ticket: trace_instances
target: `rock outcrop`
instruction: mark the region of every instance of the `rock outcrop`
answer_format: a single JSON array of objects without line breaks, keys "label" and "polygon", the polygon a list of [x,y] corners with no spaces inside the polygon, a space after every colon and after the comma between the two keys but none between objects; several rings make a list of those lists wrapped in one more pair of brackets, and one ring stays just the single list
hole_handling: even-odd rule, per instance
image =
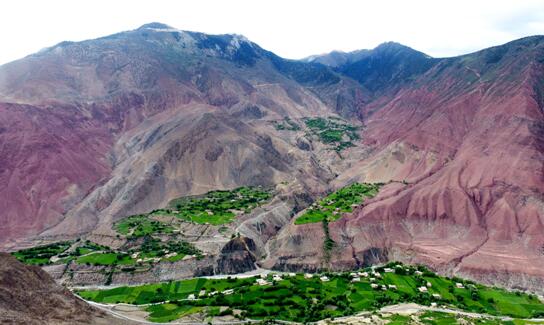
[{"label": "rock outcrop", "polygon": [[115,324],[128,324],[121,320],[115,319],[92,307],[82,300],[77,298],[68,290],[56,284],[54,280],[44,271],[40,268],[35,266],[26,266],[10,255],[0,252],[0,323],[7,324]]},{"label": "rock outcrop", "polygon": [[252,239],[240,236],[232,239],[222,249],[217,261],[216,273],[221,274],[233,274],[247,272],[256,269],[255,263],[257,259],[255,255],[256,248],[255,243]]}]

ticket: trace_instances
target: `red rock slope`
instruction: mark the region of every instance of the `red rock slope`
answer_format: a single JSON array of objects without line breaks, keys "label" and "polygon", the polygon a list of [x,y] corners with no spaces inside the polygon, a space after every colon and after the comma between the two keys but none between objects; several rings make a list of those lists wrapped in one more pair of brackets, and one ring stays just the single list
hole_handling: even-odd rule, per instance
[{"label": "red rock slope", "polygon": [[482,280],[541,290],[544,276],[544,181],[543,173],[544,150],[544,38],[532,37],[472,54],[442,61],[391,96],[381,96],[363,109],[367,127],[363,140],[374,148],[374,154],[338,177],[337,186],[355,179],[369,181],[407,181],[408,185],[394,183],[386,186],[379,197],[351,216],[330,224],[331,237],[338,243],[329,262],[324,261],[319,242],[311,233],[322,232],[321,225],[289,226],[271,246],[271,257],[265,264],[281,268],[311,268],[323,266],[343,268],[389,259],[394,259],[428,264],[438,270],[471,276]]},{"label": "red rock slope", "polygon": [[[0,247],[17,247],[18,240],[35,238],[37,234],[77,236],[103,226],[106,232],[115,218],[156,209],[176,197],[222,188],[231,188],[244,185],[273,185],[301,173],[301,179],[315,183],[320,181],[322,168],[312,165],[312,157],[293,143],[280,138],[271,121],[285,118],[330,114],[337,110],[353,114],[364,93],[356,82],[342,78],[324,66],[285,60],[238,35],[209,35],[175,30],[162,24],[147,24],[138,29],[79,43],[65,42],[0,67]],[[315,93],[307,90],[304,85],[311,86]]]}]

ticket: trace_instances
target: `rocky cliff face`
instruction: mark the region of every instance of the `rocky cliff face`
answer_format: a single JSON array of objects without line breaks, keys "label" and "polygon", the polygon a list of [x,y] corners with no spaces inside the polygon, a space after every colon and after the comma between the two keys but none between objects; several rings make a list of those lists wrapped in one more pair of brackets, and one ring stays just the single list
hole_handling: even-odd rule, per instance
[{"label": "rocky cliff face", "polygon": [[247,272],[256,269],[255,263],[258,258],[255,256],[256,248],[255,242],[251,238],[241,237],[236,237],[227,243],[222,249],[217,262],[217,273],[222,274],[233,274]]},{"label": "rocky cliff face", "polygon": [[113,323],[126,324],[121,320],[115,320],[88,305],[88,304],[72,295],[69,291],[57,285],[47,273],[38,267],[24,265],[11,256],[5,253],[0,253],[0,322],[7,324],[107,324]]}]

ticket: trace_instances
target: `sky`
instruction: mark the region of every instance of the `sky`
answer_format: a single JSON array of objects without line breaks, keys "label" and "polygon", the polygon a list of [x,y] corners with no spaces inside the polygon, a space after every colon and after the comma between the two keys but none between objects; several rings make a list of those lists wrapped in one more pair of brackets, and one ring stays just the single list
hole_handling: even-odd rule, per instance
[{"label": "sky", "polygon": [[214,34],[235,33],[244,35],[264,48],[286,58],[296,59],[337,50],[349,51],[366,48],[372,48],[385,41],[396,41],[436,57],[453,56],[500,44],[529,35],[544,34],[544,0],[457,0],[453,1],[391,0],[358,1],[344,0],[325,1],[315,0],[227,0],[95,0],[91,1],[77,0],[7,0],[2,2],[0,13],[0,39],[2,46],[0,53],[0,64],[6,63],[66,40],[77,41],[94,38],[136,28],[148,22],[162,22],[178,29],[196,31]]}]

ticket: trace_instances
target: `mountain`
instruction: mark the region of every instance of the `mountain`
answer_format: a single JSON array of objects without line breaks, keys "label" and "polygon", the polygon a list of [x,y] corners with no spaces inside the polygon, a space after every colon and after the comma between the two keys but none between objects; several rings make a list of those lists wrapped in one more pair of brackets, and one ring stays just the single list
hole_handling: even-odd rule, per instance
[{"label": "mountain", "polygon": [[238,35],[208,35],[177,30],[154,22],[134,30],[80,43],[64,42],[18,61],[0,67],[1,155],[1,217],[0,242],[34,236],[46,229],[51,235],[85,233],[112,219],[157,208],[182,195],[199,194],[208,190],[246,185],[271,185],[296,176],[315,187],[330,177],[330,172],[313,163],[315,158],[275,132],[271,121],[297,117],[356,112],[358,104],[365,95],[356,82],[343,78],[323,65],[284,60]]},{"label": "mountain", "polygon": [[[212,225],[187,226],[201,234],[192,240],[210,256],[226,256],[221,269],[238,269],[229,262],[243,257],[244,263],[285,270],[346,269],[388,260],[426,264],[445,274],[459,274],[486,282],[541,290],[544,276],[543,141],[544,38],[537,35],[459,57],[436,59],[397,43],[385,43],[372,50],[299,61],[283,59],[239,35],[212,35],[183,31],[154,22],[131,31],[77,43],[65,42],[0,67],[0,232],[0,243],[5,250],[83,236],[117,248],[122,245],[111,225],[124,217],[167,207],[174,198],[251,185],[274,188],[275,196],[265,208],[233,222],[229,229],[244,236],[251,245],[236,245]],[[365,202],[351,214],[328,224],[326,232],[321,223],[298,225],[293,220],[315,200],[354,181],[384,183],[377,196]],[[339,123],[356,135],[325,128]],[[324,250],[325,240],[330,239],[331,252]]]},{"label": "mountain", "polygon": [[44,271],[40,268],[35,266],[26,266],[7,253],[0,253],[0,321],[5,324],[108,324],[126,324],[121,320],[115,319],[93,308],[82,300],[77,298],[68,290],[60,286]]},{"label": "mountain", "polygon": [[345,65],[359,60],[364,57],[368,55],[369,50],[363,50],[365,49],[349,52],[337,51],[333,51],[325,54],[317,55],[313,55],[305,58],[300,61],[307,62],[319,63],[321,64],[332,67],[344,66]]},{"label": "mountain", "polygon": [[324,55],[314,56],[304,59],[304,61],[311,62],[317,62],[334,68],[337,72],[350,77],[357,81],[367,89],[374,92],[379,92],[391,88],[400,83],[412,81],[417,76],[423,73],[429,69],[440,60],[431,57],[425,54],[398,43],[392,42],[383,43],[371,50],[359,50],[347,53],[334,51]]},{"label": "mountain", "polygon": [[[392,96],[379,97],[362,109],[366,127],[362,141],[375,148],[372,155],[356,164],[337,178],[337,184],[355,180],[387,182],[391,180],[402,182],[390,184],[353,216],[330,224],[329,232],[336,245],[331,254],[330,268],[349,268],[394,258],[414,263],[423,263],[449,274],[461,274],[484,281],[540,290],[543,283],[544,252],[543,195],[543,143],[544,37],[538,36],[521,39],[501,46],[458,57],[441,60],[403,86]],[[323,233],[321,225],[298,225],[291,224],[270,244],[271,254],[266,266],[285,269],[322,267],[323,253],[315,251],[317,233]]]}]

